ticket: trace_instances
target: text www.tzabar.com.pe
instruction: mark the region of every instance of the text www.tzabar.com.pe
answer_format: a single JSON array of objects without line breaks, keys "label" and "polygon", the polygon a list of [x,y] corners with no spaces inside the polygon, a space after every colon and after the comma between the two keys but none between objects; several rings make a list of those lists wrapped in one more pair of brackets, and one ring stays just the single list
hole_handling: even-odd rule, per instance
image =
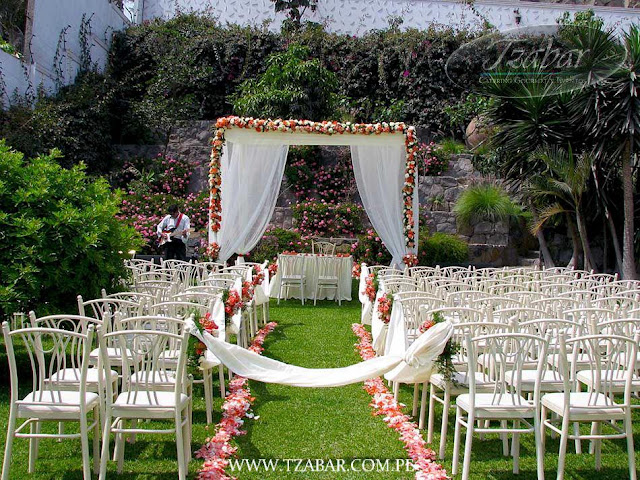
[{"label": "text www.tzabar.com.pe", "polygon": [[412,461],[408,459],[379,459],[375,458],[353,459],[280,459],[263,458],[259,459],[229,459],[229,468],[230,472],[242,472],[281,471],[303,473],[358,472],[411,472],[415,471]]}]

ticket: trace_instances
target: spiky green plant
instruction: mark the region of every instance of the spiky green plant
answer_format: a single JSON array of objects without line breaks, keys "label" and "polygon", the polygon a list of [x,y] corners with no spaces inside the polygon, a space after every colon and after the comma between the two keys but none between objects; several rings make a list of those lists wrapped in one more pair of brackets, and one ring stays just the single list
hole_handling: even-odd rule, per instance
[{"label": "spiky green plant", "polygon": [[473,222],[482,221],[489,221],[493,222],[506,221],[512,217],[516,217],[523,214],[522,210],[509,196],[503,187],[490,183],[484,183],[471,186],[464,191],[457,200],[453,210],[460,222],[467,225]]}]

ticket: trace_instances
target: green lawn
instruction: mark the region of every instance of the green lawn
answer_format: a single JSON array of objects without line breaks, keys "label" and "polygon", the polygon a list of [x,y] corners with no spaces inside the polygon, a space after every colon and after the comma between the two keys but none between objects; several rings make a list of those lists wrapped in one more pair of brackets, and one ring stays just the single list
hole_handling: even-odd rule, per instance
[{"label": "green lawn", "polygon": [[[238,438],[238,457],[248,459],[280,459],[280,466],[275,472],[262,468],[258,472],[236,471],[233,475],[243,479],[336,479],[413,478],[408,472],[366,473],[358,471],[314,473],[293,471],[298,462],[290,461],[291,471],[287,471],[285,459],[304,459],[313,459],[333,460],[333,466],[342,458],[347,466],[356,458],[355,467],[361,467],[361,459],[378,459],[382,464],[389,458],[391,466],[406,456],[396,433],[385,426],[382,419],[371,416],[370,398],[360,385],[326,389],[304,389],[251,382],[252,393],[255,397],[254,412],[259,418],[246,420],[247,435]],[[353,348],[356,338],[351,331],[351,324],[359,321],[360,307],[357,300],[339,307],[332,302],[319,302],[315,308],[311,303],[303,307],[296,301],[281,302],[280,307],[272,303],[270,317],[280,325],[267,338],[264,355],[293,364],[315,368],[344,366],[360,361]],[[171,436],[141,436],[135,444],[127,444],[123,475],[117,476],[114,462],[109,463],[109,478],[136,479],[175,479],[177,472],[175,445]],[[10,478],[59,479],[69,480],[81,478],[79,441],[42,441],[35,475],[27,475],[28,441],[18,439],[15,444]],[[625,441],[604,442],[602,456],[603,470],[595,473],[593,456],[569,454],[567,458],[566,479],[628,479]],[[471,477],[475,479],[513,479],[510,459],[501,456],[501,441],[495,436],[474,443]],[[194,399],[194,451],[203,443],[208,434],[201,387],[196,385]],[[536,479],[534,436],[522,438],[520,479]],[[547,437],[546,478],[555,478],[558,441]],[[0,435],[3,447],[8,413],[8,388],[0,388]],[[447,457],[444,465],[449,471],[453,439],[453,418],[451,418]],[[400,399],[405,404],[411,404],[412,388],[404,387]],[[640,445],[640,409],[636,415],[636,444]],[[221,400],[215,396],[214,421],[219,421]],[[200,463],[197,459],[189,464],[193,479]],[[582,449],[587,450],[588,446],[585,441]],[[436,434],[434,449],[439,440]]]}]

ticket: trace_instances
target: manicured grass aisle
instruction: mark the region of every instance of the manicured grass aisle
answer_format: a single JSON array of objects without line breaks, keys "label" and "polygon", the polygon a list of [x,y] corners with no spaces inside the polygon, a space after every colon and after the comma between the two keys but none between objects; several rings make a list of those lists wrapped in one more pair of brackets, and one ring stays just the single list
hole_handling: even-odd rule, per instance
[{"label": "manicured grass aisle", "polygon": [[[407,458],[397,434],[386,427],[380,418],[373,417],[369,405],[371,398],[362,388],[362,383],[343,387],[323,389],[297,388],[251,382],[251,392],[256,397],[253,410],[260,417],[257,421],[247,420],[248,435],[238,438],[239,459],[280,459],[280,468],[275,472],[262,468],[257,472],[232,472],[241,479],[334,479],[413,478],[413,472],[364,472],[358,471],[336,472],[288,472],[283,459],[305,459],[313,459],[335,460],[344,458],[346,467],[355,459],[379,459],[383,465],[387,458],[395,468],[397,458],[403,460]],[[271,307],[271,320],[278,322],[278,328],[267,338],[263,355],[296,365],[314,368],[325,368],[345,366],[361,361],[354,351],[356,339],[351,330],[351,324],[359,321],[360,305],[357,300],[339,307],[333,302],[319,302],[315,308],[312,304],[302,307],[299,301],[288,301]],[[369,467],[372,463],[355,460],[354,465],[356,470]],[[296,463],[290,462],[292,471]]]}]

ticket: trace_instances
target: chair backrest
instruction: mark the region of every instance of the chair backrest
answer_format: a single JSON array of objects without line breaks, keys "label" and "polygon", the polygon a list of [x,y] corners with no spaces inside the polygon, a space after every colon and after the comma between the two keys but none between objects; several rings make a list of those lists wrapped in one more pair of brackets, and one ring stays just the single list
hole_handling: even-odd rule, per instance
[{"label": "chair backrest", "polygon": [[[104,325],[104,320],[86,316],[61,314],[52,315],[41,317],[37,317],[34,311],[29,311],[29,317],[32,328],[43,328],[64,330],[69,331],[86,334],[90,325],[94,325],[94,330]],[[111,323],[109,317],[107,324]]]},{"label": "chair backrest", "polygon": [[466,307],[440,307],[425,312],[426,317],[432,316],[433,314],[438,313],[445,319],[451,321],[454,325],[458,323],[470,323],[487,322],[487,315],[485,311]]},{"label": "chair backrest", "polygon": [[560,353],[561,367],[565,381],[564,385],[565,405],[569,402],[569,394],[578,388],[573,380],[576,376],[576,371],[579,365],[578,356],[588,357],[589,369],[579,371],[583,375],[587,375],[590,382],[590,390],[585,402],[579,406],[587,410],[602,408],[602,395],[608,399],[613,399],[615,394],[620,394],[620,386],[624,385],[623,400],[621,406],[630,406],[633,387],[632,383],[636,367],[638,348],[640,340],[640,333],[636,332],[633,338],[625,337],[618,335],[591,335],[568,339],[563,333],[560,337]]},{"label": "chair backrest", "polygon": [[[107,342],[110,340],[118,343],[120,349],[123,375],[123,383],[126,394],[125,400],[127,404],[146,403],[152,405],[161,404],[158,396],[157,383],[166,384],[173,383],[176,406],[180,403],[180,396],[186,392],[186,357],[188,341],[190,332],[186,327],[180,334],[155,330],[137,330],[117,331],[100,337],[101,354],[104,367],[107,371],[111,368],[109,355],[107,353]],[[107,408],[111,408],[113,397],[110,382],[105,382],[107,391],[106,398]],[[167,352],[178,350],[178,357],[173,356],[168,357]],[[137,381],[130,381],[133,377]]]},{"label": "chair backrest", "polygon": [[[187,318],[182,318],[170,317],[159,315],[147,315],[145,316],[140,316],[127,318],[117,319],[116,327],[115,331],[154,331],[170,333],[176,335],[182,335],[187,325]],[[179,349],[179,344],[175,344],[174,339],[169,339],[168,344],[168,349],[175,351]]]},{"label": "chair backrest", "polygon": [[[467,351],[469,359],[483,357],[483,365],[490,366],[480,371],[483,381],[493,386],[491,401],[491,405],[498,409],[502,409],[503,399],[508,399],[512,405],[539,409],[539,403],[541,379],[547,367],[546,352],[548,343],[546,339],[538,336],[512,333],[499,333],[474,337],[467,333],[466,338]],[[537,352],[537,374],[533,391],[533,406],[523,398],[523,391],[522,372],[531,361],[531,352]],[[468,369],[469,373],[469,402],[474,405],[477,391],[476,386],[476,375],[477,367],[476,362],[470,361]],[[483,408],[493,408],[488,406],[483,401]]]},{"label": "chair backrest", "polygon": [[335,253],[336,246],[334,243],[322,241],[312,241],[312,254],[334,255]]},{"label": "chair backrest", "polygon": [[141,303],[128,300],[113,298],[102,298],[84,301],[81,295],[78,295],[77,299],[79,315],[86,316],[90,316],[102,320],[106,313],[113,317],[117,312],[127,317],[141,314],[143,306]]},{"label": "chair backrest", "polygon": [[332,256],[318,256],[314,257],[315,263],[315,268],[318,276],[327,277],[334,277],[337,279],[339,278],[340,268],[342,263],[342,259],[338,257]]},{"label": "chair backrest", "polygon": [[285,279],[288,277],[300,276],[305,274],[305,266],[307,257],[304,255],[288,255],[278,254],[278,267],[281,278]]},{"label": "chair backrest", "polygon": [[192,314],[197,314],[201,317],[205,316],[207,312],[212,312],[213,302],[207,304],[185,301],[168,301],[155,304],[149,307],[149,311],[150,315],[161,315],[163,316],[184,319],[188,318]]},{"label": "chair backrest", "polygon": [[[30,363],[32,374],[32,383],[31,388],[33,395],[28,404],[51,403],[64,407],[62,392],[66,389],[59,386],[56,374],[65,370],[64,380],[68,381],[71,375],[76,375],[79,390],[82,398],[86,390],[86,382],[89,359],[94,337],[94,325],[89,325],[85,333],[61,329],[40,327],[34,328],[27,328],[10,331],[8,323],[4,322],[2,326],[9,364],[11,391],[11,402],[18,402],[21,388],[19,381],[22,372],[18,371],[15,352],[16,343],[25,349]],[[80,409],[84,413],[84,402],[81,402]]]},{"label": "chair backrest", "polygon": [[108,295],[106,289],[102,288],[101,291],[101,297],[105,299],[125,300],[136,303],[153,302],[156,300],[156,297],[148,293],[134,291],[130,291],[116,292]]}]

